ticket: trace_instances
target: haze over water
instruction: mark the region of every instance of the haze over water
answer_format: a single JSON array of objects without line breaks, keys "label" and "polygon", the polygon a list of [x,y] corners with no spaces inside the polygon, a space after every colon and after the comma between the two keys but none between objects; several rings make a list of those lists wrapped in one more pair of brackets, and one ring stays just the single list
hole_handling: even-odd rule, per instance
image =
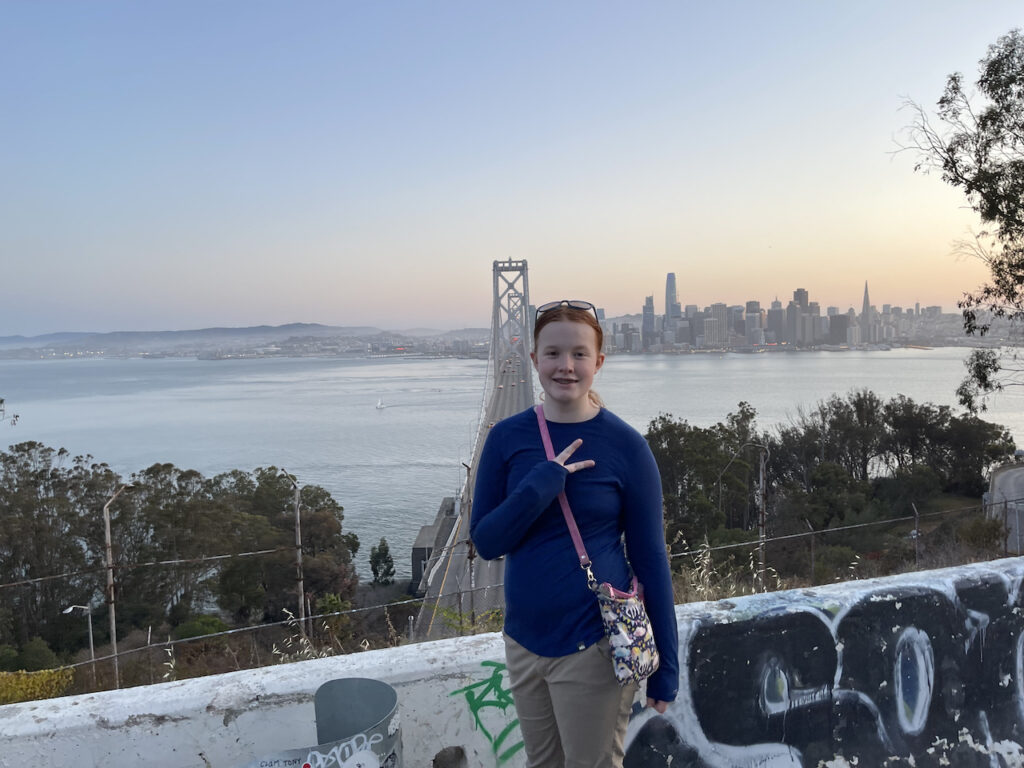
[{"label": "haze over water", "polygon": [[[174,359],[86,359],[47,361],[0,361],[0,393],[20,420],[15,427],[0,427],[0,445],[33,440],[77,454],[90,454],[125,477],[161,461],[210,476],[228,470],[272,466],[284,467],[303,483],[323,485],[345,509],[345,528],[358,534],[363,545],[357,558],[360,574],[368,577],[367,553],[382,535],[389,540],[399,577],[410,575],[409,552],[420,526],[431,522],[443,497],[454,495],[462,484],[483,402],[486,362],[478,360],[267,358],[213,361]],[[724,420],[742,399],[756,408],[761,429],[784,423],[833,393],[844,394],[855,388],[870,388],[884,400],[901,393],[918,402],[953,405],[967,349],[943,348],[930,350],[898,349],[887,352],[610,356],[594,384],[610,408],[642,432],[658,413],[668,413],[702,427]],[[1024,394],[1010,390],[996,397],[983,418],[1005,425],[1019,443],[1024,442]]]}]

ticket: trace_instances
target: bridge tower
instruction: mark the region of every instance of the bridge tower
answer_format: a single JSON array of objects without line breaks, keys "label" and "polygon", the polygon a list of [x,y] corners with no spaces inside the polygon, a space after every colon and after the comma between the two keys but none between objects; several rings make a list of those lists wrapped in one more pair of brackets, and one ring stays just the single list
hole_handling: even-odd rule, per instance
[{"label": "bridge tower", "polygon": [[529,348],[532,331],[530,312],[527,264],[525,260],[493,261],[493,305],[491,355],[492,363],[499,366],[501,361],[514,355],[519,355],[525,364],[529,357]]},{"label": "bridge tower", "polygon": [[534,404],[532,372],[529,357],[532,336],[527,265],[525,260],[493,261],[493,299],[492,330],[487,380],[471,464],[466,464],[466,481],[454,504],[443,504],[434,525],[420,530],[424,549],[430,545],[425,562],[434,562],[431,566],[424,565],[421,586],[425,599],[416,627],[416,635],[422,639],[436,638],[452,631],[444,622],[435,621],[439,608],[458,612],[460,617],[466,612],[472,625],[478,612],[484,613],[503,607],[504,559],[479,562],[469,537],[469,519],[472,507],[472,496],[479,457],[491,427],[500,420],[520,412]]}]

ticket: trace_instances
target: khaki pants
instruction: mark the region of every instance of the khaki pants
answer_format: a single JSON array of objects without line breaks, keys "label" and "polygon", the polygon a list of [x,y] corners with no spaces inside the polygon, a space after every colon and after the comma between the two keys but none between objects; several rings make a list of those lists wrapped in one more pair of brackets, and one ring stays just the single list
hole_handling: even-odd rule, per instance
[{"label": "khaki pants", "polygon": [[607,637],[584,650],[564,657],[542,657],[532,653],[505,634],[507,666],[529,768],[621,768],[624,755],[623,745],[636,685],[619,686],[613,671]]}]

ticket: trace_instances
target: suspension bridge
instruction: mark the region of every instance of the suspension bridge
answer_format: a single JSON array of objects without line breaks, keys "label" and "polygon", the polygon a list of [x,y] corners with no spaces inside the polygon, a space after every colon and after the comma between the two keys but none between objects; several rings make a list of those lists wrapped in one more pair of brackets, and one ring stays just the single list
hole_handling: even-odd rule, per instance
[{"label": "suspension bridge", "polygon": [[504,558],[486,561],[476,555],[469,537],[469,524],[478,460],[489,430],[498,421],[526,409],[535,403],[529,349],[532,338],[532,316],[530,310],[527,263],[524,259],[493,262],[493,304],[490,349],[479,428],[475,439],[471,463],[466,465],[466,477],[460,493],[443,501],[434,522],[422,528],[413,548],[413,580],[425,600],[414,629],[417,640],[434,639],[459,634],[462,628],[475,626],[478,616],[503,607]]}]

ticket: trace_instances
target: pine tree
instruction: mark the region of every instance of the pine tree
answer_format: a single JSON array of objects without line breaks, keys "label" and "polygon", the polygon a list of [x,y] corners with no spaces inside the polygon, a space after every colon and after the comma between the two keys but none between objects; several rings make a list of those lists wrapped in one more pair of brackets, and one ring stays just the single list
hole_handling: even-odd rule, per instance
[{"label": "pine tree", "polygon": [[393,583],[395,572],[394,564],[386,538],[382,537],[378,545],[371,547],[369,558],[370,566],[373,577],[373,584],[386,585]]}]

